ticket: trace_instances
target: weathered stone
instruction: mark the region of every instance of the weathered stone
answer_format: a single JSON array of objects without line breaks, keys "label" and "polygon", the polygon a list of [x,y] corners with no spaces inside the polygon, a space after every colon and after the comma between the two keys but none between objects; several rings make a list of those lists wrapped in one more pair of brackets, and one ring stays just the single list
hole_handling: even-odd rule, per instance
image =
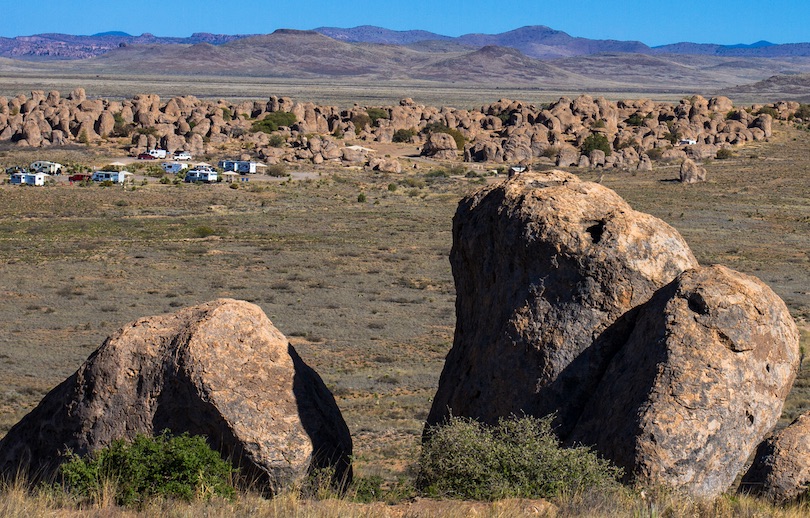
[{"label": "weathered stone", "polygon": [[650,215],[633,211],[615,192],[595,183],[579,181],[576,176],[560,171],[546,173],[525,173],[479,191],[461,201],[454,219],[451,264],[455,281],[457,322],[454,339],[427,422],[435,425],[451,415],[474,417],[490,423],[503,416],[525,413],[540,416],[556,412],[561,436],[572,428],[613,352],[609,347],[592,347],[599,336],[623,313],[649,299],[653,292],[698,263],[676,230]]},{"label": "weathered stone", "polygon": [[421,154],[430,157],[441,160],[447,160],[456,159],[458,155],[458,151],[456,142],[452,136],[446,133],[435,132],[431,133],[422,149]]},{"label": "weathered stone", "polygon": [[765,496],[779,504],[783,504],[805,496],[810,486],[810,413],[805,413],[797,418],[788,426],[759,445],[754,462],[743,478],[740,487],[742,492]]},{"label": "weathered stone", "polygon": [[572,146],[567,144],[560,147],[556,159],[556,165],[559,167],[565,167],[577,165],[580,155],[578,150]]},{"label": "weathered stone", "polygon": [[258,306],[242,301],[221,299],[170,314],[141,319],[128,324],[107,339],[79,370],[49,393],[33,411],[16,424],[0,442],[0,473],[15,475],[20,468],[47,480],[61,460],[60,453],[68,449],[80,455],[101,449],[117,439],[131,439],[137,434],[153,434],[169,428],[172,432],[206,436],[211,445],[243,470],[250,479],[272,492],[302,481],[311,467],[335,466],[339,477],[350,475],[351,438],[334,399],[317,374],[303,362],[284,336],[273,325]]},{"label": "weathered stone", "polygon": [[704,167],[700,166],[690,159],[685,159],[682,163],[680,168],[679,175],[680,182],[689,184],[702,182],[706,181],[707,174]]},{"label": "weathered stone", "polygon": [[653,296],[650,301],[628,313],[613,326],[611,341],[620,343],[620,347],[575,428],[569,441],[594,446],[598,452],[626,469],[627,474],[646,483],[668,485],[700,497],[714,497],[727,490],[757,445],[776,423],[797,371],[799,362],[798,331],[783,301],[760,280],[718,265],[688,270]]}]

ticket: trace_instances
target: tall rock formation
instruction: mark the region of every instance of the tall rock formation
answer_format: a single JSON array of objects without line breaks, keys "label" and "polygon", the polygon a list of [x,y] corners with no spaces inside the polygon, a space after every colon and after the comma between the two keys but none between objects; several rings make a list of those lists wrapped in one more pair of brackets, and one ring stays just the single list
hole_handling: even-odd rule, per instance
[{"label": "tall rock formation", "polygon": [[562,437],[570,431],[616,349],[611,342],[600,338],[623,313],[640,304],[683,271],[698,264],[679,232],[656,218],[633,210],[613,191],[560,171],[520,174],[503,183],[483,189],[462,200],[454,217],[451,262],[455,281],[457,321],[453,349],[449,352],[427,423],[436,425],[451,415],[474,417],[489,423],[511,414],[545,415],[555,411]]}]

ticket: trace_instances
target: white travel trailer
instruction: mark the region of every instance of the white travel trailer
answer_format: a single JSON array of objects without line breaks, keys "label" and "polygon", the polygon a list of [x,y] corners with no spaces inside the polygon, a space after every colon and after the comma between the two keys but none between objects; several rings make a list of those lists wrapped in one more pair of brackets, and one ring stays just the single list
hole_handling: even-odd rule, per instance
[{"label": "white travel trailer", "polygon": [[157,159],[165,159],[167,156],[167,150],[163,149],[150,149],[147,153]]},{"label": "white travel trailer", "polygon": [[36,161],[30,164],[30,169],[35,172],[44,173],[51,175],[60,175],[62,171],[63,165],[58,163],[47,161]]},{"label": "white travel trailer", "polygon": [[91,179],[92,181],[99,182],[110,181],[114,183],[124,183],[128,177],[133,174],[126,171],[97,171],[92,174]]},{"label": "white travel trailer", "polygon": [[38,173],[40,172],[31,173],[15,172],[10,177],[10,183],[16,185],[21,185],[44,186],[47,178],[49,175],[45,173]]},{"label": "white travel trailer", "polygon": [[188,163],[172,162],[164,162],[160,165],[166,173],[175,174],[189,167]]}]

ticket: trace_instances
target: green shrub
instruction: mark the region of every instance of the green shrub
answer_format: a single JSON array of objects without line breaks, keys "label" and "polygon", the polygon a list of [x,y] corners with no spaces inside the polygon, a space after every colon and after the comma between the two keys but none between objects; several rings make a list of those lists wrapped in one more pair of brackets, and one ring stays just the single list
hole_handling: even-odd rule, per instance
[{"label": "green shrub", "polygon": [[270,136],[268,143],[271,147],[278,148],[282,147],[286,143],[286,139],[282,135],[275,133]]},{"label": "green shrub", "polygon": [[427,134],[434,133],[445,133],[451,135],[456,143],[458,150],[463,150],[467,140],[459,130],[452,128],[440,123],[429,123],[422,131]]},{"label": "green shrub", "polygon": [[387,187],[388,191],[393,192],[395,192],[397,189],[397,185],[394,183],[389,183]]},{"label": "green shrub", "polygon": [[365,203],[367,200],[366,194],[361,192],[358,196],[357,198],[357,202],[361,203]]},{"label": "green shrub", "polygon": [[227,121],[231,121],[233,118],[233,114],[230,109],[226,107],[222,107],[221,109],[222,115],[223,120]]},{"label": "green shrub", "polygon": [[265,171],[268,176],[276,177],[280,177],[287,176],[287,172],[286,168],[284,164],[274,164],[268,166]]},{"label": "green shrub", "polygon": [[803,120],[804,121],[808,121],[810,118],[810,104],[801,104],[799,108],[795,112],[794,116]]},{"label": "green shrub", "polygon": [[492,500],[511,497],[534,498],[546,498],[565,493],[577,493],[589,488],[613,486],[622,475],[621,469],[614,467],[587,448],[561,448],[551,428],[551,416],[542,419],[526,416],[501,419],[496,426],[488,426],[469,418],[453,417],[445,424],[430,429],[420,455],[417,488],[427,495],[480,500]]},{"label": "green shrub", "polygon": [[662,157],[664,150],[665,149],[659,148],[651,148],[646,151],[647,156],[652,160],[658,160]]},{"label": "green shrub", "polygon": [[677,131],[671,131],[664,134],[663,138],[668,141],[673,145],[677,144],[680,141],[681,137],[680,133]]},{"label": "green shrub", "polygon": [[611,154],[611,147],[606,135],[599,133],[592,133],[584,140],[581,149],[582,154],[587,156],[594,150],[600,150],[604,152],[606,157]]},{"label": "green shrub", "polygon": [[732,158],[733,154],[732,150],[728,148],[722,148],[717,150],[716,155],[716,159],[720,160]]},{"label": "green shrub", "polygon": [[199,226],[195,228],[193,233],[196,237],[203,238],[208,237],[215,234],[216,232],[214,229],[208,226]]},{"label": "green shrub", "polygon": [[367,108],[366,112],[370,119],[372,125],[376,124],[378,119],[389,119],[389,115],[387,110],[380,108]]},{"label": "green shrub", "polygon": [[161,435],[154,437],[139,435],[130,443],[119,440],[87,457],[70,454],[68,460],[59,469],[63,487],[69,492],[83,498],[91,498],[100,494],[103,486],[110,483],[114,485],[116,502],[120,505],[130,505],[142,503],[147,497],[158,496],[183,499],[189,501],[198,497],[216,495],[231,497],[235,494],[231,481],[234,468],[210,448],[203,437],[185,434],[173,437],[165,430]]},{"label": "green shrub", "polygon": [[638,113],[634,113],[624,121],[627,125],[632,126],[642,126],[644,122],[644,118]]},{"label": "green shrub", "polygon": [[779,113],[774,107],[770,106],[764,106],[757,111],[757,115],[767,114],[774,118],[774,119],[778,119],[779,117]]},{"label": "green shrub", "polygon": [[606,127],[606,123],[605,120],[601,119],[594,121],[594,124],[593,122],[592,127],[597,128],[604,128]]},{"label": "green shrub", "polygon": [[395,143],[407,143],[411,142],[416,133],[415,129],[399,129],[393,134],[392,141]]},{"label": "green shrub", "polygon": [[351,121],[354,125],[355,129],[355,134],[359,135],[366,127],[372,125],[372,119],[365,113],[359,113],[352,116]]},{"label": "green shrub", "polygon": [[272,133],[278,130],[282,126],[288,127],[291,126],[297,122],[297,117],[293,113],[282,111],[273,112],[267,113],[263,119],[254,122],[251,127],[251,132],[257,132]]}]

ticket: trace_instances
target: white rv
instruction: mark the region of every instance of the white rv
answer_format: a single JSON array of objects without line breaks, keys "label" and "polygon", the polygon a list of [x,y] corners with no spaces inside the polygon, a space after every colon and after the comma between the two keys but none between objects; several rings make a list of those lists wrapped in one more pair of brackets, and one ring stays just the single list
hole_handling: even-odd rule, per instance
[{"label": "white rv", "polygon": [[99,182],[110,181],[114,183],[124,183],[127,177],[133,174],[125,171],[117,172],[119,171],[97,171],[92,174],[91,179],[92,181]]},{"label": "white rv", "polygon": [[160,165],[166,173],[175,174],[189,167],[188,163],[172,162],[164,162]]},{"label": "white rv", "polygon": [[167,156],[167,151],[164,149],[150,149],[147,153],[157,159],[165,159]]},{"label": "white rv", "polygon": [[51,175],[60,175],[63,167],[63,165],[58,163],[47,161],[36,161],[30,164],[30,169],[35,172],[44,173]]}]

